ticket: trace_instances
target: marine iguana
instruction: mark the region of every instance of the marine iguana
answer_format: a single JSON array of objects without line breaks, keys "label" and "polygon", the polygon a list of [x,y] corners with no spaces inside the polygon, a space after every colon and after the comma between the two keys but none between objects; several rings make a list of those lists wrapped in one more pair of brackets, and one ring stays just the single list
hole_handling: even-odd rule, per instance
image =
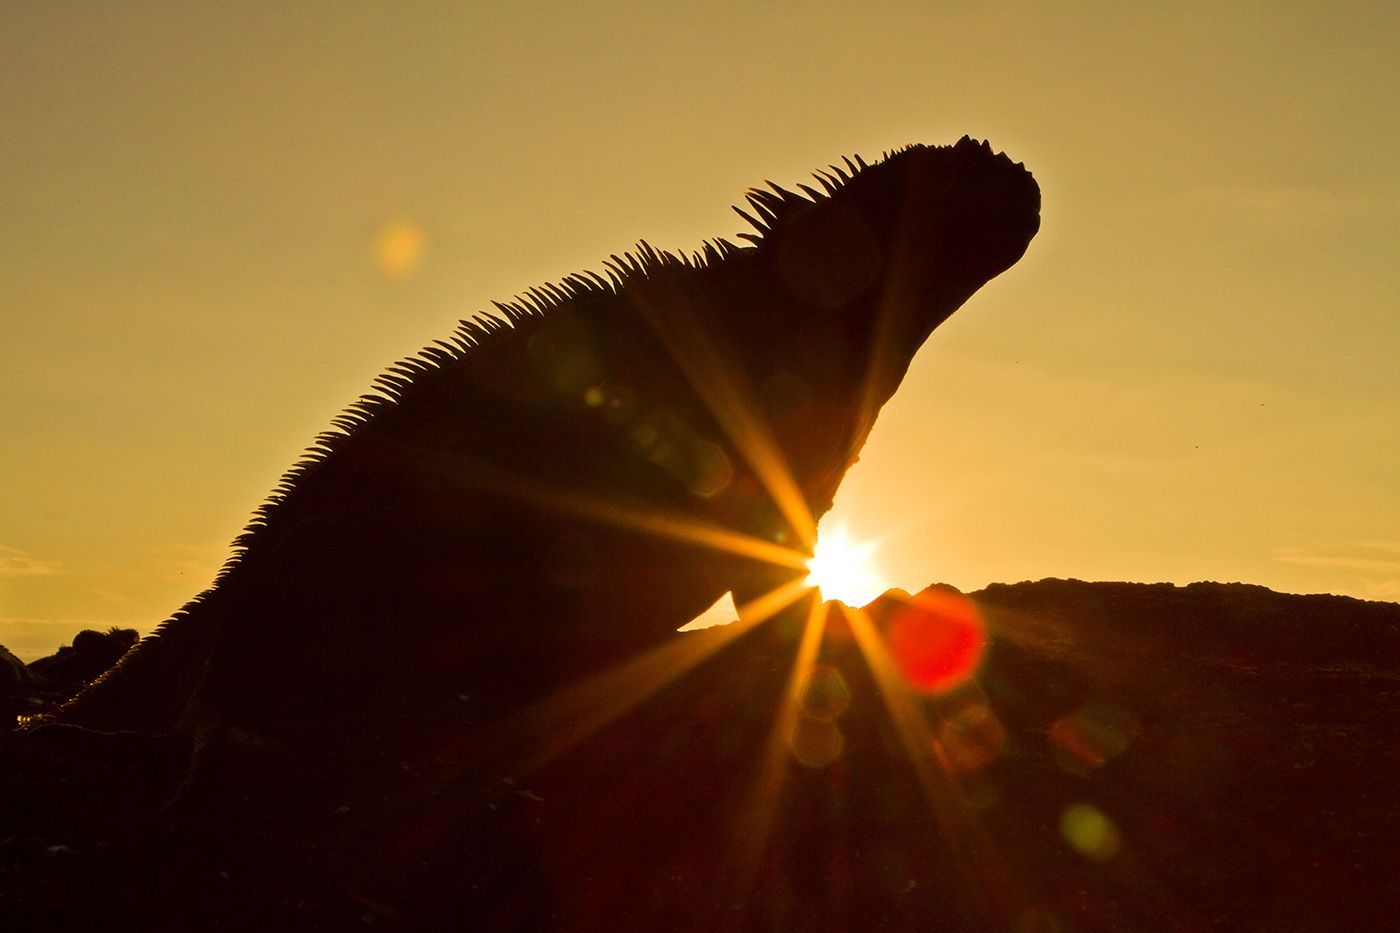
[{"label": "marine iguana", "polygon": [[647,246],[605,261],[606,273],[579,273],[497,305],[501,317],[479,316],[387,371],[322,434],[256,512],[215,581],[47,721],[99,730],[181,735],[196,740],[217,730],[271,743],[293,739],[393,692],[457,678],[507,691],[523,682],[547,686],[664,640],[728,591],[739,604],[803,572],[800,559],[874,422],[927,336],[981,286],[1020,259],[1039,226],[1040,189],[1022,165],[965,136],[953,146],[910,145],[869,164],[858,157],[815,174],[816,185],[748,191],[746,246],[716,238],[688,257]]}]

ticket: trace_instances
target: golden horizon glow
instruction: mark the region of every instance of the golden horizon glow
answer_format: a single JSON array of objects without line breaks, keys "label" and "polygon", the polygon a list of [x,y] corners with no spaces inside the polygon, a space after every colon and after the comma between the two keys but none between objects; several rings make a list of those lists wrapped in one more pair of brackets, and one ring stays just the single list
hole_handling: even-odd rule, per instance
[{"label": "golden horizon glow", "polygon": [[804,581],[810,586],[818,589],[825,600],[836,600],[852,607],[860,607],[873,600],[889,589],[890,583],[873,559],[878,547],[878,541],[858,541],[851,537],[845,525],[836,525],[818,537],[814,556],[807,560],[808,575]]}]

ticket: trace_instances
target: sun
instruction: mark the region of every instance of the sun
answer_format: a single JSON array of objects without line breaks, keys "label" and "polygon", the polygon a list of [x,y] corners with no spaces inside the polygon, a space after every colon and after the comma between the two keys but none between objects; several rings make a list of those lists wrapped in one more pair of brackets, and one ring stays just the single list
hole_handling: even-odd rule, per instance
[{"label": "sun", "polygon": [[856,541],[850,537],[844,525],[838,525],[819,534],[814,556],[807,561],[808,573],[805,583],[820,590],[823,598],[838,600],[852,607],[861,607],[873,600],[888,589],[889,584],[877,567],[873,559],[878,544],[871,541]]}]

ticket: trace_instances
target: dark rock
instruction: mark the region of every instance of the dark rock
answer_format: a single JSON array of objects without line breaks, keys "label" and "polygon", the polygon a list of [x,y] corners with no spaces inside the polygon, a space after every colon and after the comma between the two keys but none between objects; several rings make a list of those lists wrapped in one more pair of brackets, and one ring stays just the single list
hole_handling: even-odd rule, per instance
[{"label": "dark rock", "polygon": [[[741,633],[742,623],[679,636],[660,653],[511,713],[497,713],[477,695],[420,697],[399,709],[400,736],[382,736],[382,752],[299,790],[282,771],[254,799],[230,793],[226,813],[189,815],[164,828],[138,801],[147,778],[78,759],[33,761],[7,772],[0,824],[12,827],[0,881],[10,886],[0,904],[31,927],[87,929],[98,922],[147,929],[347,929],[366,917],[405,929],[1104,930],[1384,930],[1400,908],[1396,874],[1400,820],[1400,606],[1325,596],[1289,596],[1237,585],[1168,586],[1050,580],[989,588],[970,597],[986,637],[974,677],[928,694],[911,687],[891,653],[904,612],[965,617],[949,589],[880,599],[863,618],[833,608],[808,677],[791,680],[806,612],[793,612]],[[62,860],[43,856],[55,844],[72,850]]]},{"label": "dark rock", "polygon": [[27,665],[3,646],[0,646],[0,685],[13,685],[28,682],[36,679],[38,675],[29,669]]},{"label": "dark rock", "polygon": [[77,683],[83,683],[96,679],[118,662],[125,653],[137,643],[139,636],[136,630],[113,627],[106,632],[85,629],[74,636],[72,646],[61,646],[55,654],[32,661],[29,666],[31,671],[47,679]]}]

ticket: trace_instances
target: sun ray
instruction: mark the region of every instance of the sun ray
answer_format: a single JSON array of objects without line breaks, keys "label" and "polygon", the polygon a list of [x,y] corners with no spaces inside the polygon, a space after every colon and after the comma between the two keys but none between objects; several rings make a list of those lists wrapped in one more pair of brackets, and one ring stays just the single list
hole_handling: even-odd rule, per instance
[{"label": "sun ray", "polygon": [[[888,262],[875,321],[875,332],[868,349],[867,366],[858,413],[857,429],[852,437],[858,448],[870,431],[883,401],[880,397],[897,374],[893,367],[901,362],[907,366],[912,359],[913,346],[907,351],[892,352],[895,341],[901,337],[901,325],[906,325],[915,304],[915,297],[910,286],[917,276],[904,271],[916,267],[921,259],[912,254],[909,239],[905,238],[896,247]],[[941,320],[926,325],[931,331]]]},{"label": "sun ray", "polygon": [[776,801],[788,761],[786,744],[799,714],[802,689],[813,668],[820,649],[829,605],[813,597],[779,708],[763,751],[752,795],[744,816],[736,828],[733,859],[741,884],[751,884],[766,844]]},{"label": "sun ray", "polygon": [[473,476],[473,485],[540,507],[673,540],[700,545],[707,548],[798,570],[807,568],[808,554],[780,544],[685,516],[628,506],[621,503],[590,499],[579,494],[547,489],[510,476],[477,471]]},{"label": "sun ray", "polygon": [[869,615],[861,609],[844,608],[858,647],[864,656],[923,792],[955,856],[967,867],[985,914],[990,917],[999,916],[1011,901],[1012,886],[975,814],[962,804],[961,793],[934,755],[935,739],[915,698],[906,687]]},{"label": "sun ray", "polygon": [[[543,767],[628,712],[738,638],[791,606],[810,590],[798,580],[792,580],[741,607],[737,621],[674,637],[666,643],[559,690],[547,697],[482,729],[437,743],[436,756],[450,763],[424,774],[413,792],[366,811],[355,822],[357,826],[379,823],[414,807],[429,805],[440,811],[443,805],[438,796],[444,787],[488,762],[510,761],[524,773]],[[456,807],[465,814],[509,792],[509,787],[487,783],[459,799]],[[447,814],[439,812],[440,821],[447,822]]]},{"label": "sun ray", "polygon": [[808,589],[795,579],[739,607],[739,619],[733,622],[678,636],[657,647],[565,687],[502,721],[492,729],[492,735],[471,737],[475,750],[496,753],[506,747],[513,749],[511,758],[527,760],[529,768],[546,764],[629,711],[739,637],[788,608]]},{"label": "sun ray", "polygon": [[526,759],[528,768],[542,767],[634,708],[740,636],[789,606],[801,595],[791,585],[774,591],[740,608],[738,621],[682,636],[569,687],[522,713],[519,732],[530,737],[533,748]]},{"label": "sun ray", "polygon": [[816,542],[816,521],[779,447],[759,414],[751,391],[725,354],[718,351],[693,315],[686,313],[683,301],[668,305],[664,314],[652,309],[644,297],[639,297],[638,306],[668,350],[672,358],[728,436],[738,452],[748,463],[798,537],[798,546],[810,553]]},{"label": "sun ray", "polygon": [[632,709],[738,637],[785,610],[801,597],[807,588],[795,579],[739,607],[738,621],[679,637],[562,690],[513,717],[509,730],[528,739],[532,746],[527,760],[533,768],[554,759]]}]

